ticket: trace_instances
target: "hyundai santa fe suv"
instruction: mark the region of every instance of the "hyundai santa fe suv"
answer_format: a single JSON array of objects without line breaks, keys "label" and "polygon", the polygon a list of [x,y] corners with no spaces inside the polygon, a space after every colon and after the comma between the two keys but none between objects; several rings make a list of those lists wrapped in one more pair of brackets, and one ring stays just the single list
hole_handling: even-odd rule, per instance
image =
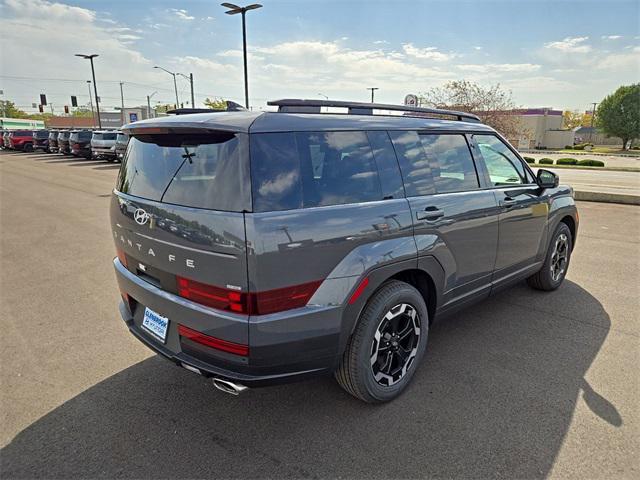
[{"label": "hyundai santa fe suv", "polygon": [[[571,187],[559,186],[556,174],[542,169],[535,174],[505,139],[472,114],[412,107],[313,100],[281,100],[270,103],[278,112],[225,112],[179,115],[136,122],[123,128],[131,136],[111,201],[111,221],[117,254],[113,262],[122,299],[119,310],[131,333],[148,347],[186,369],[212,379],[217,388],[236,395],[248,387],[282,383],[331,372],[346,391],[365,402],[385,402],[403,392],[424,358],[430,324],[525,278],[533,288],[549,291],[558,288],[565,277],[578,230],[578,217]],[[321,113],[327,106],[345,113]]]}]

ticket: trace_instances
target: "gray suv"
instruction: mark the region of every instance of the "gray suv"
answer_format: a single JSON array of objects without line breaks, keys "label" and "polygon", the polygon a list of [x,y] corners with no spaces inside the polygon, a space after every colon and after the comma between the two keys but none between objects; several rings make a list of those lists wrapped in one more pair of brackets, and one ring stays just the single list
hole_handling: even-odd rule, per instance
[{"label": "gray suv", "polygon": [[114,264],[121,296],[120,312],[131,333],[151,349],[192,372],[211,378],[218,389],[237,394],[250,387],[298,380],[331,372],[346,391],[365,402],[385,402],[402,393],[424,357],[431,323],[445,317],[524,278],[533,288],[549,291],[558,288],[565,277],[579,224],[571,187],[559,186],[556,174],[543,170],[534,173],[502,136],[468,113],[387,105],[307,100],[270,101],[278,112],[225,112],[178,115],[136,122],[123,128],[131,136],[111,201],[111,221],[117,252]]}]

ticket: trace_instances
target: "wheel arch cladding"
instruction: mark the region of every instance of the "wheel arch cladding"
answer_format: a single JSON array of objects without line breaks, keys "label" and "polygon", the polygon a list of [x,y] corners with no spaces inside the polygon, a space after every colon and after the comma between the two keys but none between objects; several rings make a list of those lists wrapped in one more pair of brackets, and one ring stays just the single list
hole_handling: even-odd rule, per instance
[{"label": "wheel arch cladding", "polygon": [[576,223],[574,218],[570,215],[565,215],[560,221],[560,223],[565,223],[568,227],[570,231],[571,235],[571,241],[572,251],[575,245],[576,235]]},{"label": "wheel arch cladding", "polygon": [[411,285],[419,291],[425,302],[429,316],[429,324],[433,323],[434,318],[437,305],[437,292],[433,278],[426,271],[416,268],[402,271],[389,278],[401,281]]}]

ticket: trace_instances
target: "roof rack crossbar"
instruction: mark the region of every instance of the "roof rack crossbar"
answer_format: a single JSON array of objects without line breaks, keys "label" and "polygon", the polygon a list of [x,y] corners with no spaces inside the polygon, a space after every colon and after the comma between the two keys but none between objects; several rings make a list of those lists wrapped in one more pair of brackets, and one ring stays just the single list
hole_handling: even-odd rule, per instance
[{"label": "roof rack crossbar", "polygon": [[282,99],[268,102],[266,103],[271,106],[277,106],[279,112],[314,113],[320,113],[321,107],[330,107],[347,108],[349,114],[361,114],[372,115],[374,110],[382,110],[453,116],[459,121],[481,122],[480,118],[475,114],[464,112],[451,110],[430,108],[416,107],[400,105],[371,103],[313,99]]}]

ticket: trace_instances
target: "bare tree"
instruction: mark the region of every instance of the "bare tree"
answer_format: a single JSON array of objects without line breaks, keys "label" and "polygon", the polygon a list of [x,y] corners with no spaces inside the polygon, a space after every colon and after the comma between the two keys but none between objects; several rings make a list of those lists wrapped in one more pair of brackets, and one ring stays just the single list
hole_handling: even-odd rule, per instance
[{"label": "bare tree", "polygon": [[440,87],[435,87],[420,95],[420,105],[438,108],[443,108],[473,113],[479,116],[483,122],[494,128],[509,139],[515,139],[522,133],[516,105],[513,100],[510,91],[503,90],[499,83],[486,88],[470,81],[462,80],[458,81],[451,81]]}]

